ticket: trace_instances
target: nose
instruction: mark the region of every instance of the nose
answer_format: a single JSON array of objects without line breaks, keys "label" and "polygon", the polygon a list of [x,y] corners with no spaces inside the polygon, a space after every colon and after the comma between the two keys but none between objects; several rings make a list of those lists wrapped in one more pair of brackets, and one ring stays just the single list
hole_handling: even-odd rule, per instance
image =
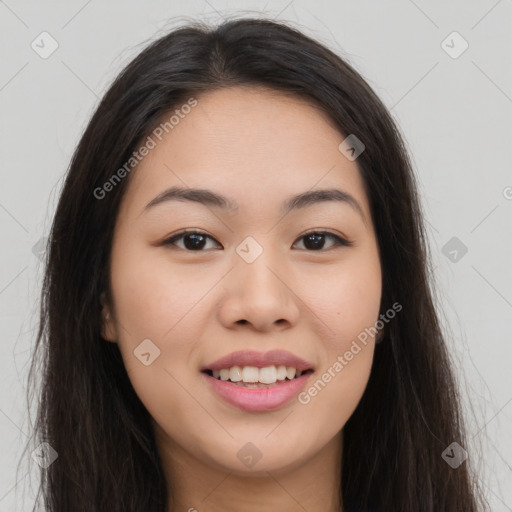
[{"label": "nose", "polygon": [[278,264],[276,259],[271,257],[268,251],[264,251],[254,262],[248,263],[236,256],[235,267],[228,275],[228,280],[225,284],[226,291],[219,312],[220,321],[229,329],[238,328],[245,325],[259,331],[283,330],[288,329],[296,324],[300,316],[300,300],[294,291],[293,283],[289,282],[289,274]]}]

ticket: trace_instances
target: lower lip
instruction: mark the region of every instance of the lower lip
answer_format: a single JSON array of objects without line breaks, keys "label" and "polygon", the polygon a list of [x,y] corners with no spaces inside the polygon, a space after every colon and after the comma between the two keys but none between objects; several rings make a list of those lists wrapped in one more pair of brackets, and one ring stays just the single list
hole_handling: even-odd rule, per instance
[{"label": "lower lip", "polygon": [[266,388],[246,388],[229,382],[217,379],[205,373],[202,374],[207,380],[208,383],[219,396],[227,402],[234,406],[246,411],[256,412],[269,411],[281,407],[298,395],[305,386],[307,380],[313,372],[308,372],[292,380]]}]

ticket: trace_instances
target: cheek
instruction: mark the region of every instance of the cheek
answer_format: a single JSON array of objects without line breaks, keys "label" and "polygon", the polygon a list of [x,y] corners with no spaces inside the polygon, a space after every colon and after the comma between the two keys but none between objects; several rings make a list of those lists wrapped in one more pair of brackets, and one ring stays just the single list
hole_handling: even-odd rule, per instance
[{"label": "cheek", "polygon": [[[322,341],[322,356],[321,364],[310,384],[298,398],[299,404],[306,408],[308,417],[324,418],[319,422],[311,422],[311,429],[319,428],[318,435],[334,435],[349,419],[363,395],[371,372],[374,350],[374,328],[378,319],[381,296],[381,269],[376,250],[369,249],[346,259],[342,264],[333,266],[330,272],[326,274],[325,269],[305,285],[303,292],[308,295],[308,304],[315,315],[321,322],[316,323],[318,339]],[[317,283],[312,288],[311,283]]]},{"label": "cheek", "polygon": [[351,275],[344,274],[340,276],[336,290],[331,293],[332,305],[333,310],[331,316],[334,320],[333,330],[337,333],[344,346],[346,341],[355,339],[368,328],[375,325],[379,312],[381,297],[381,291],[380,280],[370,280],[367,275],[358,276],[352,273]]},{"label": "cheek", "polygon": [[[137,251],[132,247],[123,248],[119,246],[117,252],[113,252],[112,283],[117,323],[118,344],[127,371],[138,395],[149,408],[159,400],[159,390],[180,388],[178,382],[184,381],[191,371],[197,371],[192,365],[195,359],[191,357],[196,345],[191,341],[201,339],[204,326],[206,301],[201,301],[219,279],[212,273],[193,265],[186,272],[171,263],[163,251],[156,249]],[[149,365],[145,365],[140,357],[148,352]],[[174,407],[179,407],[178,400]]]},{"label": "cheek", "polygon": [[344,272],[338,269],[330,284],[320,287],[310,303],[316,316],[322,320],[317,325],[321,332],[318,338],[322,343],[321,365],[307,387],[298,397],[299,407],[304,408],[305,417],[318,419],[308,421],[308,430],[313,438],[334,436],[344,426],[355,410],[366,388],[371,370],[374,351],[373,331],[368,329],[374,327],[378,318],[381,294],[380,273]]},{"label": "cheek", "polygon": [[195,346],[190,340],[199,339],[202,326],[200,322],[201,310],[200,300],[212,285],[214,278],[200,275],[188,276],[178,270],[156,249],[137,251],[132,247],[120,248],[114,255],[111,271],[113,292],[115,299],[115,311],[117,322],[118,344],[127,373],[137,395],[153,417],[164,423],[171,422],[173,415],[187,415],[190,398],[184,388],[187,377],[193,369],[190,355]]},{"label": "cheek", "polygon": [[[172,336],[173,332],[194,328],[194,323],[187,321],[189,317],[194,315],[200,304],[201,299],[216,282],[216,278],[203,266],[191,266],[185,270],[178,265],[172,263],[171,258],[166,256],[165,250],[160,248],[145,248],[137,249],[133,247],[125,248],[120,247],[113,257],[112,272],[112,285],[115,299],[115,311],[120,322],[125,323],[126,331],[136,338],[152,337],[163,342]],[[121,337],[127,333],[120,332]]]},{"label": "cheek", "polygon": [[[356,337],[370,327],[374,326],[378,318],[381,298],[381,269],[376,250],[370,248],[353,253],[340,263],[333,265],[328,269],[311,267],[302,277],[301,297],[305,297],[305,301],[317,318],[321,320],[320,325],[324,342],[328,351],[344,351]],[[306,274],[308,279],[303,279]]]}]

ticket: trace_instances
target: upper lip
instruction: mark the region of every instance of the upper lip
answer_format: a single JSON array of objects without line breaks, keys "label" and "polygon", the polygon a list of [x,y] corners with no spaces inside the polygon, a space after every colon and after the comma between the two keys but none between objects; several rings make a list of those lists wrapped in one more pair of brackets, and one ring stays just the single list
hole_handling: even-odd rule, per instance
[{"label": "upper lip", "polygon": [[211,370],[216,370],[227,369],[236,366],[252,366],[260,368],[274,365],[279,366],[283,365],[287,367],[293,367],[301,372],[309,369],[313,369],[313,365],[309,362],[289,352],[282,350],[272,350],[264,353],[256,351],[245,350],[231,353],[203,367],[200,371]]}]

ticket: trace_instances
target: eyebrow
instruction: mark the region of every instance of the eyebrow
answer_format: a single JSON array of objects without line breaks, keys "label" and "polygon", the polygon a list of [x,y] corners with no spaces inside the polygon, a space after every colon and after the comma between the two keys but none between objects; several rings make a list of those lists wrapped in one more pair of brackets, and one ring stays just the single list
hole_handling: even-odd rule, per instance
[{"label": "eyebrow", "polygon": [[[157,205],[170,201],[190,201],[232,212],[237,212],[239,208],[236,202],[222,195],[207,189],[187,188],[183,188],[175,186],[164,191],[157,196],[146,205],[143,212],[147,211]],[[335,201],[347,204],[353,208],[362,218],[365,223],[366,221],[363,209],[358,201],[351,195],[347,192],[339,189],[332,188],[307,191],[291,197],[284,201],[281,207],[281,212],[285,215],[293,210],[305,208],[318,203]]]}]

